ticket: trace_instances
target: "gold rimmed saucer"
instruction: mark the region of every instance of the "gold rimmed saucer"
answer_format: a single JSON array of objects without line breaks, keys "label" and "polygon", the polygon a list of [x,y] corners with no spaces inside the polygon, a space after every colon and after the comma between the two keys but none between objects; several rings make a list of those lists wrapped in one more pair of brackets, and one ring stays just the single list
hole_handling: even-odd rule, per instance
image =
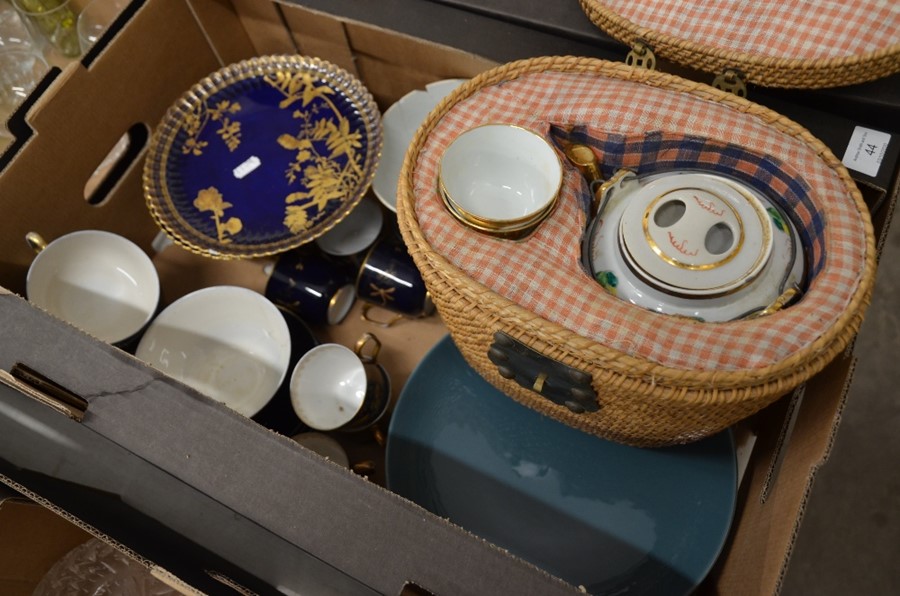
[{"label": "gold rimmed saucer", "polygon": [[350,213],[372,183],[382,144],[380,113],[367,87],[343,69],[319,59],[295,55],[258,57],[229,65],[197,83],[170,107],[152,138],[144,171],[144,192],[149,211],[161,228],[177,243],[191,251],[215,258],[245,258],[272,255],[305,244],[328,231]]}]

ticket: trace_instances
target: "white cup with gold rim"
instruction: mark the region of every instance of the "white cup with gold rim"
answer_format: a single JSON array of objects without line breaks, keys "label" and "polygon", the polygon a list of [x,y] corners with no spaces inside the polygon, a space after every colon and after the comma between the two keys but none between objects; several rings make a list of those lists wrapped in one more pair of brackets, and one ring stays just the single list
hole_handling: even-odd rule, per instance
[{"label": "white cup with gold rim", "polygon": [[384,416],[390,404],[391,388],[390,379],[385,369],[376,360],[382,344],[374,334],[366,333],[357,342],[353,349],[337,343],[325,343],[315,347],[302,356],[293,369],[290,381],[291,402],[298,418],[310,428],[320,431],[334,431],[356,432],[369,428]]},{"label": "white cup with gold rim", "polygon": [[438,191],[448,211],[464,225],[483,233],[500,238],[523,239],[533,232],[554,210],[561,189],[563,172],[561,161],[552,146],[538,133],[520,126],[508,124],[484,124],[467,130],[456,137],[445,150],[441,157],[438,178]]}]

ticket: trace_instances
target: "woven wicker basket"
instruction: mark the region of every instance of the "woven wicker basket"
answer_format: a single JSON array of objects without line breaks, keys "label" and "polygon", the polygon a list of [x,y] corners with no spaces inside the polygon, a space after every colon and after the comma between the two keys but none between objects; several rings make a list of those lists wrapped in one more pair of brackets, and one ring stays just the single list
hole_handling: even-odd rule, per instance
[{"label": "woven wicker basket", "polygon": [[[795,88],[817,88],[850,85],[872,80],[900,71],[900,13],[889,3],[876,0],[847,0],[830,5],[783,2],[779,0],[756,0],[749,2],[725,0],[709,3],[680,3],[674,7],[672,0],[580,0],[583,9],[592,22],[613,37],[631,46],[640,41],[660,57],[688,67],[720,75],[730,69],[741,73],[745,81],[765,86]],[[752,31],[753,35],[739,35],[744,31]]]},{"label": "woven wicker basket", "polygon": [[[423,277],[440,314],[464,357],[485,379],[518,402],[576,428],[616,441],[638,446],[656,446],[688,442],[713,434],[756,412],[805,382],[848,346],[859,327],[871,296],[875,269],[874,235],[866,206],[845,169],[828,149],[799,125],[759,105],[708,86],[666,74],[590,58],[543,57],[506,64],[480,74],[447,97],[426,119],[408,148],[398,188],[398,216],[401,233]],[[587,337],[534,312],[476,280],[444,255],[453,247],[434,248],[426,236],[417,202],[434,187],[433,180],[417,186],[428,138],[455,106],[488,88],[495,89],[536,73],[559,73],[601,77],[599,81],[622,81],[682,95],[758,120],[821,159],[841,187],[842,199],[859,219],[861,255],[857,285],[848,291],[849,298],[825,331],[796,350],[762,366],[732,367],[726,370],[673,366]],[[491,353],[510,345],[567,377],[566,382],[596,391],[595,407],[586,409],[548,399],[532,387],[508,378]],[[626,304],[620,312],[625,319],[649,317],[650,324],[672,318]],[[679,322],[689,332],[714,324]],[[783,312],[760,319],[758,325],[766,325],[764,319],[777,320]]]}]

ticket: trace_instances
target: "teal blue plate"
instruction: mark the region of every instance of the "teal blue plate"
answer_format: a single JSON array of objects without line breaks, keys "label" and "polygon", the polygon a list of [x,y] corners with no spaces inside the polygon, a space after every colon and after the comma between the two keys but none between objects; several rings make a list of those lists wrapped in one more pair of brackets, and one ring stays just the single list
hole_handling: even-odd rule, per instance
[{"label": "teal blue plate", "polygon": [[320,59],[296,55],[259,57],[232,64],[198,82],[170,107],[150,141],[144,172],[144,187],[148,207],[156,222],[175,242],[196,253],[218,258],[248,258],[277,254],[306,243],[325,233],[350,213],[371,185],[382,147],[381,115],[369,91],[360,81],[341,68]]},{"label": "teal blue plate", "polygon": [[576,430],[518,404],[482,379],[465,361],[448,335],[425,356],[402,390],[389,427],[387,450],[387,488],[572,584],[595,594],[687,594],[704,579],[723,546],[734,514],[738,470],[733,439],[727,431],[692,444],[658,449],[641,449],[610,442]]}]

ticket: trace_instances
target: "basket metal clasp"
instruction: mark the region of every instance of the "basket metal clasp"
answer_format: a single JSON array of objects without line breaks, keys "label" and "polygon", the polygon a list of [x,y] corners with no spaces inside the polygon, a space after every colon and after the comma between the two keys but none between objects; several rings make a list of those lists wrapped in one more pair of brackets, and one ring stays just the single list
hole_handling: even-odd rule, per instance
[{"label": "basket metal clasp", "polygon": [[488,357],[493,364],[497,366],[498,373],[503,377],[513,381],[525,388],[537,393],[558,405],[563,405],[574,413],[596,412],[601,408],[597,395],[592,386],[592,376],[588,373],[556,361],[532,349],[505,333],[498,330],[493,336],[494,340],[488,351]]},{"label": "basket metal clasp", "polygon": [[735,69],[729,69],[724,72],[716,76],[713,81],[712,86],[716,88],[733,94],[740,97],[747,98],[747,88],[744,75],[739,71]]},{"label": "basket metal clasp", "polygon": [[635,40],[632,45],[631,49],[626,56],[625,63],[630,66],[641,67],[651,70],[655,70],[657,61],[654,52],[647,44],[640,40]]}]

